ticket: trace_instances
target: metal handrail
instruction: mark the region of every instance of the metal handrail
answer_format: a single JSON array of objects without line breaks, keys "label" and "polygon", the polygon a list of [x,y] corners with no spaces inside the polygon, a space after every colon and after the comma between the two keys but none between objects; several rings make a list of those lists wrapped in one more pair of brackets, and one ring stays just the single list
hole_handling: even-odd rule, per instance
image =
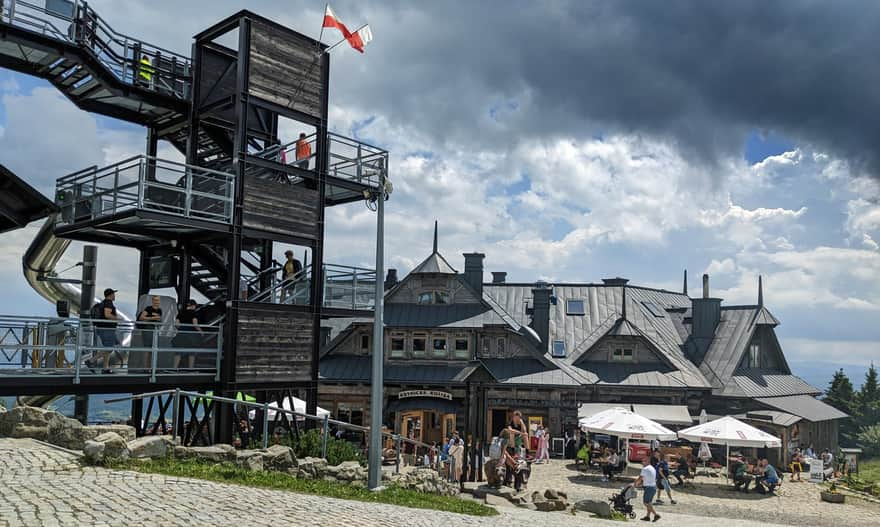
[{"label": "metal handrail", "polygon": [[88,219],[115,214],[132,208],[158,211],[186,217],[229,223],[232,214],[235,184],[234,174],[144,155],[137,155],[104,167],[93,166],[58,179],[56,186],[56,202],[62,209],[60,222],[73,223],[85,215]]},{"label": "metal handrail", "polygon": [[[87,364],[87,360],[105,352],[123,358],[123,353],[144,353],[139,358],[149,360],[149,364],[133,366],[130,355],[126,367],[129,373],[146,375],[153,384],[159,375],[210,375],[218,381],[222,354],[222,320],[209,324],[200,324],[199,329],[142,321],[107,321],[103,319],[30,317],[0,315],[0,376],[58,375],[72,377],[73,384],[79,384],[82,377],[103,375],[91,369],[101,367]],[[159,367],[159,355],[174,355],[179,354],[215,356],[211,367],[177,368]],[[102,332],[110,332],[115,344],[108,345]],[[138,338],[120,339],[119,335],[134,336]],[[217,341],[211,345],[207,341],[216,336]],[[102,327],[101,323],[114,325]],[[128,339],[128,345],[121,344]]]},{"label": "metal handrail", "polygon": [[[68,4],[71,8],[69,14],[54,10],[22,0],[7,0],[0,3],[0,20],[62,41],[79,45],[98,59],[114,77],[127,84],[138,85],[154,91],[167,91],[179,98],[188,98],[191,81],[191,61],[188,57],[117,32],[84,1],[74,0]],[[150,82],[140,82],[138,74],[149,70]],[[65,32],[55,24],[66,24],[70,27]],[[144,57],[148,58],[149,64],[141,62]]]},{"label": "metal handrail", "polygon": [[[174,395],[173,414],[172,438],[176,440],[178,418],[180,407],[179,401],[181,396],[209,399],[216,402],[244,406],[262,411],[262,449],[268,448],[268,411],[271,410],[277,413],[283,413],[289,416],[298,417],[323,423],[322,444],[322,457],[326,459],[329,425],[345,428],[369,434],[370,428],[365,426],[357,425],[329,418],[329,414],[321,416],[286,409],[281,405],[272,406],[269,402],[261,403],[247,401],[203,393],[187,391],[179,389],[170,389],[103,400],[107,404],[141,399],[165,395]],[[396,442],[397,470],[399,469],[401,450],[400,445],[405,442],[419,447],[436,450],[436,446],[402,436],[399,434],[381,431],[382,435],[392,439]]]},{"label": "metal handrail", "polygon": [[[324,305],[328,307],[344,307],[356,310],[361,309],[370,309],[375,301],[373,287],[376,276],[375,270],[337,264],[325,263],[322,267],[323,271]],[[296,292],[287,294],[291,287],[299,285],[310,285],[311,271],[312,267],[310,263],[291,278],[279,280],[272,274],[272,282],[268,288],[248,299],[254,302],[281,303],[295,303],[297,296]],[[340,290],[344,291],[342,300],[329,298],[328,290]],[[259,276],[249,281],[249,285],[259,281]],[[261,272],[260,276],[272,270],[271,268]],[[366,297],[367,301],[358,301],[362,297]]]}]

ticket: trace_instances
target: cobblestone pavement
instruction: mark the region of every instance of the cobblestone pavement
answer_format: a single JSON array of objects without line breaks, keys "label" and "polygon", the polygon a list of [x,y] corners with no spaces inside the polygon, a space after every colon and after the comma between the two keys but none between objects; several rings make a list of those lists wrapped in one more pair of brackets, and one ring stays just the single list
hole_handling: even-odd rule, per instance
[{"label": "cobblestone pavement", "polygon": [[[104,526],[225,526],[234,525],[265,526],[290,525],[294,526],[353,525],[360,527],[494,526],[503,527],[574,527],[612,525],[607,521],[589,518],[585,514],[541,513],[501,507],[501,515],[491,518],[481,518],[377,504],[373,504],[196,480],[97,468],[80,468],[74,456],[30,440],[16,439],[0,439],[0,526]],[[706,518],[671,514],[660,522],[686,527],[706,526]],[[751,527],[761,525],[754,522],[732,521],[723,525]]]},{"label": "cobblestone pavement", "polygon": [[[665,504],[656,507],[660,515],[673,511],[713,518],[712,523],[716,523],[717,518],[752,520],[758,522],[804,526],[852,526],[856,527],[880,525],[880,505],[861,500],[848,498],[846,504],[833,504],[820,501],[818,485],[807,482],[789,482],[787,476],[777,496],[767,496],[752,492],[746,494],[732,491],[732,485],[725,482],[724,478],[697,477],[695,484],[682,487],[674,486],[672,492],[677,504],[673,506],[664,492],[662,496]],[[568,492],[570,500],[589,499],[605,499],[625,485],[626,481],[603,483],[597,473],[584,474],[576,471],[573,464],[562,460],[552,460],[548,465],[533,465],[528,489],[554,488]],[[644,509],[639,500],[632,500],[639,515]]]}]

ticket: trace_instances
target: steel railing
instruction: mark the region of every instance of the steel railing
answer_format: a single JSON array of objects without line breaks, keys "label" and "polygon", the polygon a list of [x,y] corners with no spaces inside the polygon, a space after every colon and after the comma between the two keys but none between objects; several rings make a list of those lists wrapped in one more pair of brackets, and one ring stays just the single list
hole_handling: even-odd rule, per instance
[{"label": "steel railing", "polygon": [[[73,384],[79,384],[82,378],[109,375],[103,372],[104,356],[109,354],[112,374],[121,373],[148,377],[152,384],[161,376],[199,375],[219,380],[220,364],[222,357],[222,321],[197,328],[171,326],[159,323],[120,321],[113,322],[102,320],[7,316],[0,316],[0,377],[24,377],[42,375],[70,378]],[[188,357],[194,357],[191,365]]]},{"label": "steel railing", "polygon": [[[284,408],[279,404],[261,403],[224,397],[210,394],[174,389],[152,392],[105,400],[104,403],[114,403],[167,395],[173,395],[172,415],[172,438],[176,440],[178,433],[177,424],[180,420],[181,407],[180,402],[181,397],[190,397],[209,400],[222,404],[231,404],[236,406],[258,410],[260,414],[262,433],[262,449],[268,448],[270,419],[268,417],[270,410],[279,414],[284,414],[295,419],[300,418],[321,423],[322,427],[322,458],[326,458],[327,447],[330,425],[367,434],[371,428],[333,419],[327,414],[319,416]],[[393,433],[382,431],[382,435],[393,440],[396,446],[395,472],[399,471],[403,443],[408,443],[416,447],[437,450],[436,445],[431,445]]]},{"label": "steel railing", "polygon": [[[375,304],[375,285],[376,275],[375,270],[335,264],[323,264],[323,307],[359,310],[372,310]],[[270,286],[247,300],[249,301],[279,304],[308,304],[310,300],[312,266],[308,265],[291,278],[285,279],[279,276],[280,268],[274,267],[260,273],[252,278],[250,283],[256,284],[268,276]]]},{"label": "steel railing", "polygon": [[189,218],[225,223],[231,222],[233,206],[235,179],[231,174],[142,155],[138,155],[106,167],[94,166],[60,178],[56,185],[56,203],[61,208],[60,223],[67,224],[96,219],[132,209],[149,210]]},{"label": "steel railing", "polygon": [[189,99],[192,81],[191,76],[191,60],[185,56],[117,32],[85,2],[80,0],[46,0],[42,6],[33,1],[13,0],[0,0],[0,20],[5,23],[61,41],[78,45],[93,55],[115,78],[124,83],[183,99]]},{"label": "steel railing", "polygon": [[[355,181],[362,184],[375,187],[387,176],[388,164],[388,152],[382,149],[357,140],[331,132],[327,133],[328,156],[328,175],[337,178]],[[317,134],[312,134],[301,140],[309,147],[310,155],[297,158],[297,146],[301,143],[299,139],[290,142],[272,146],[248,155],[299,167],[305,170],[316,170]],[[263,174],[269,169],[251,166],[247,170],[253,174]],[[296,182],[299,178],[293,178],[292,182]]]}]

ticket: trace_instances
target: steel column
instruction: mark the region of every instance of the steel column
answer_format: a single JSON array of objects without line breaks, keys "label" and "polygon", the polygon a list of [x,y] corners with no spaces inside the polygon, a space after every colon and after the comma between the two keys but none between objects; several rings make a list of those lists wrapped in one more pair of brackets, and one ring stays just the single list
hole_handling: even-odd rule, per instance
[{"label": "steel column", "polygon": [[381,483],[381,463],[382,459],[381,438],[381,431],[383,412],[384,383],[383,379],[384,355],[384,322],[383,318],[384,290],[384,284],[380,277],[384,276],[384,203],[385,199],[384,176],[382,176],[379,183],[377,205],[376,267],[373,339],[370,414],[369,476],[368,488],[377,489]]}]

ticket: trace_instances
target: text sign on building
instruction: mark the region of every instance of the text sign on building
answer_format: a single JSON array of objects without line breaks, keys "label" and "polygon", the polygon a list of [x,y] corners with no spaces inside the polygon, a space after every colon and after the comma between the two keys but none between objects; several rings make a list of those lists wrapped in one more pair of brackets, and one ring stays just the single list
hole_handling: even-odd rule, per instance
[{"label": "text sign on building", "polygon": [[439,398],[448,400],[452,400],[452,394],[446,392],[431,390],[408,390],[399,392],[398,399],[412,398],[417,397],[426,397]]}]

